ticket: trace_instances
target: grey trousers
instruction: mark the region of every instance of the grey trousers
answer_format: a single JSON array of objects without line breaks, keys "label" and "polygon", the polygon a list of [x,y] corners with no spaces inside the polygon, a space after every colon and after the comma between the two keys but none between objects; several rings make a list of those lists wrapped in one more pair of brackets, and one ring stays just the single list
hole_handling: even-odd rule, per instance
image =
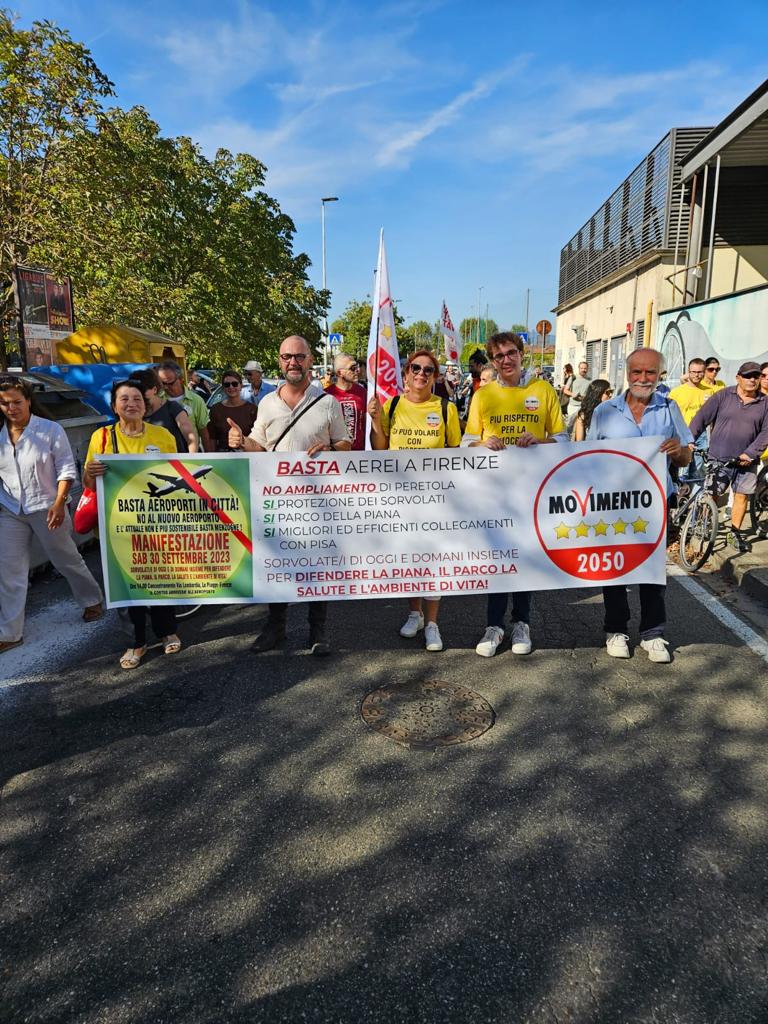
[{"label": "grey trousers", "polygon": [[86,566],[78,550],[72,534],[72,525],[69,512],[65,512],[65,522],[55,531],[48,530],[47,511],[15,514],[0,506],[0,641],[16,641],[22,638],[23,632],[32,540],[36,536],[49,560],[66,579],[78,604],[83,608],[99,604],[103,599],[100,587]]}]

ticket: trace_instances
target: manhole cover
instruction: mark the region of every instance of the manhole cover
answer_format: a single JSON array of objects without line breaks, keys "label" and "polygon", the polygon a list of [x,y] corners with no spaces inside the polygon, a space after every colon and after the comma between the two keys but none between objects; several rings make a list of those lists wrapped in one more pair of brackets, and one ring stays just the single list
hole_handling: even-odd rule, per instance
[{"label": "manhole cover", "polygon": [[495,713],[492,707],[482,696],[464,687],[436,681],[387,685],[368,694],[363,701],[361,710],[362,718],[367,725],[399,743],[415,747],[432,747],[462,743],[475,739],[491,728],[495,720]]}]

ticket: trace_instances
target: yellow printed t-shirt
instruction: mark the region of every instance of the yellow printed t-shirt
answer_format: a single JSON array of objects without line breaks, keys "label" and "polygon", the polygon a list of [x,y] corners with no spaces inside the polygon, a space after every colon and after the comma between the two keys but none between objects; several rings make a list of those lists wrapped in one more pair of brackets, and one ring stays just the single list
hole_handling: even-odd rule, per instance
[{"label": "yellow printed t-shirt", "polygon": [[467,434],[477,436],[483,441],[492,435],[499,436],[505,445],[514,444],[518,436],[527,431],[541,441],[564,430],[561,408],[557,394],[552,386],[544,381],[537,379],[522,387],[505,387],[496,382],[492,382],[476,391],[471,401],[466,429]]},{"label": "yellow printed t-shirt", "polygon": [[[145,422],[143,435],[128,437],[123,435],[117,426],[115,431],[117,442],[118,453],[131,455],[159,453],[177,453],[175,440],[169,431],[162,427]],[[90,440],[86,460],[86,464],[102,454],[103,432],[105,428],[100,428],[93,433]],[[106,427],[106,442],[103,454],[113,454],[112,443],[111,427]]]},{"label": "yellow printed t-shirt", "polygon": [[725,382],[717,378],[714,382],[709,382],[705,380],[700,385],[711,392],[718,392],[726,387]]},{"label": "yellow printed t-shirt", "polygon": [[685,383],[671,390],[668,397],[676,403],[680,409],[686,424],[689,425],[696,414],[717,389],[699,384]]},{"label": "yellow printed t-shirt", "polygon": [[385,434],[389,435],[389,448],[393,450],[423,448],[459,447],[461,436],[458,414],[455,405],[448,403],[447,410],[447,441],[445,435],[441,398],[434,397],[423,403],[413,403],[403,394],[399,399],[395,412],[393,424],[390,420],[390,409],[392,398],[385,403],[382,413],[382,426]]}]

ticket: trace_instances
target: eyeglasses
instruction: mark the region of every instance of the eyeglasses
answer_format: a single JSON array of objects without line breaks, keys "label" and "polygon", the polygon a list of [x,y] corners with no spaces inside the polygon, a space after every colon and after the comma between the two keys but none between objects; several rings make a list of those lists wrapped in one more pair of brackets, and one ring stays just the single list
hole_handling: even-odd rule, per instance
[{"label": "eyeglasses", "polygon": [[513,360],[519,356],[520,354],[517,349],[514,349],[506,352],[497,354],[492,357],[493,361],[498,363],[502,363],[506,360]]},{"label": "eyeglasses", "polygon": [[414,375],[421,374],[428,378],[435,374],[435,368],[431,365],[423,365],[414,363],[410,363],[410,370]]},{"label": "eyeglasses", "polygon": [[308,357],[308,353],[290,353],[286,354],[280,353],[279,356],[280,360],[284,363],[288,363],[292,361],[295,361],[302,364]]},{"label": "eyeglasses", "polygon": [[717,365],[719,366],[709,366],[705,368],[705,372],[716,372],[714,373],[720,372],[721,368],[721,366]]},{"label": "eyeglasses", "polygon": [[702,375],[704,372],[704,370],[691,369],[688,371],[690,376],[697,375]]},{"label": "eyeglasses", "polygon": [[232,380],[234,381],[224,381],[222,386],[226,389],[235,388],[241,388],[240,382]]}]

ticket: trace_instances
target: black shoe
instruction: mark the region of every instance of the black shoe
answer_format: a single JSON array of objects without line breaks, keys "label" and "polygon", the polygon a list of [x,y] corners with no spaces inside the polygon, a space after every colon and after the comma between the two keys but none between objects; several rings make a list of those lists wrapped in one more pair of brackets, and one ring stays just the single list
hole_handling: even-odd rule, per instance
[{"label": "black shoe", "polygon": [[751,543],[745,539],[741,532],[732,527],[729,539],[732,546],[736,548],[741,553],[748,553],[752,551]]},{"label": "black shoe", "polygon": [[315,656],[326,656],[330,654],[330,648],[324,627],[319,627],[315,626],[310,629],[309,646],[311,654]]},{"label": "black shoe", "polygon": [[251,650],[255,653],[265,652],[280,646],[285,640],[286,636],[284,627],[280,627],[268,622],[260,634],[256,637],[251,646]]}]

